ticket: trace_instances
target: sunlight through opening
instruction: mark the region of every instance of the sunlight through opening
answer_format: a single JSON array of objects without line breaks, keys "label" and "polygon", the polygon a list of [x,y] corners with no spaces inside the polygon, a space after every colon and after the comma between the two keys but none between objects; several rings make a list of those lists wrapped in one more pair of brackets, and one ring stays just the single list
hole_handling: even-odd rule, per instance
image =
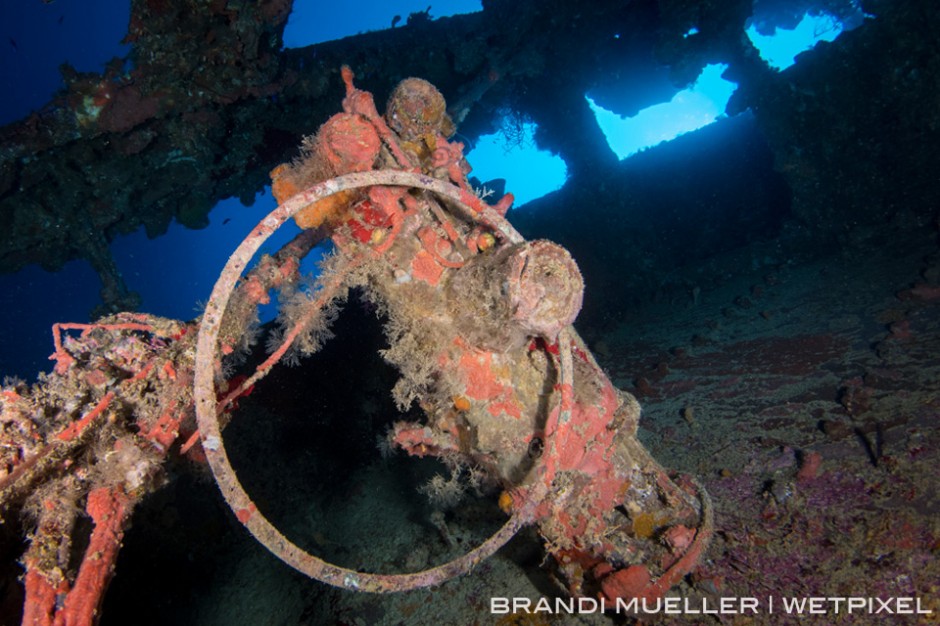
[{"label": "sunlight through opening", "polygon": [[705,67],[693,85],[677,93],[670,101],[648,107],[632,117],[624,118],[596,104],[590,97],[586,97],[611,148],[620,159],[710,124],[723,115],[728,101],[737,85],[720,77],[728,66],[721,64],[712,64]]},{"label": "sunlight through opening", "polygon": [[833,42],[843,31],[842,24],[833,16],[826,14],[811,15],[807,13],[796,27],[790,30],[777,27],[773,35],[763,35],[759,33],[755,24],[750,24],[745,31],[755,47],[759,50],[761,57],[777,70],[782,70],[794,64],[796,55],[813,48],[819,41]]},{"label": "sunlight through opening", "polygon": [[520,125],[519,132],[514,132],[511,137],[504,132],[481,136],[471,148],[468,144],[465,150],[468,160],[473,167],[472,176],[477,178],[488,190],[495,186],[486,184],[495,179],[505,179],[505,191],[513,193],[516,207],[563,187],[567,177],[567,170],[564,160],[558,156],[536,148],[534,138],[536,124],[528,122]]}]

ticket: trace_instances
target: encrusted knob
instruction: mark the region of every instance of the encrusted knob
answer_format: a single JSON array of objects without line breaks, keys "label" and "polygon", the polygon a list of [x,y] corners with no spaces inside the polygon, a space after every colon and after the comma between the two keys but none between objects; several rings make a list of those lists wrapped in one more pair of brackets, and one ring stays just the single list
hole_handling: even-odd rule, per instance
[{"label": "encrusted knob", "polygon": [[496,251],[479,255],[456,273],[449,286],[453,314],[458,328],[463,336],[476,346],[493,350],[504,351],[517,347],[533,336],[541,336],[553,341],[561,330],[573,322],[582,306],[584,285],[579,269],[566,249],[550,241],[539,240],[507,246]]}]

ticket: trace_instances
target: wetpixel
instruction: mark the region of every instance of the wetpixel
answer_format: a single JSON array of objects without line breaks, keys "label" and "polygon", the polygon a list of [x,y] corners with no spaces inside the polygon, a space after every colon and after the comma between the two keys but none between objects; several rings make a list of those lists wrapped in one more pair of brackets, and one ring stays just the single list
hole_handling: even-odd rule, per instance
[{"label": "wetpixel", "polygon": [[864,614],[931,615],[933,610],[924,608],[921,597],[891,597],[887,598],[871,597],[723,597],[719,599],[678,597],[673,597],[617,599],[609,602],[604,598],[596,599],[588,597],[570,598],[540,598],[536,600],[529,598],[494,597],[490,599],[490,613],[495,614],[523,613],[564,614],[584,614],[610,612],[630,614],[699,615],[729,615],[767,613],[781,613],[797,615],[850,614]]}]

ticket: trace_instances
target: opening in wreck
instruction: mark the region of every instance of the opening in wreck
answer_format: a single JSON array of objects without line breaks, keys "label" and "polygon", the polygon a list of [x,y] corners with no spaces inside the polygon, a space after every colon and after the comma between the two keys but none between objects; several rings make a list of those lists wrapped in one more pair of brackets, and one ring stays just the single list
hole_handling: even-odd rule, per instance
[{"label": "opening in wreck", "polygon": [[641,151],[674,139],[680,135],[697,130],[712,123],[724,115],[725,108],[736,86],[733,82],[723,79],[722,75],[728,66],[723,64],[710,64],[704,68],[699,76],[691,86],[676,93],[669,101],[644,108],[634,116],[625,118],[599,105],[587,93],[586,97],[607,140],[610,147],[621,160]]},{"label": "opening in wreck", "polygon": [[[622,159],[713,123],[725,116],[725,110],[737,84],[723,77],[729,65],[720,63],[712,63],[705,66],[692,84],[672,95],[671,99],[643,108],[634,115],[621,115],[595,102],[589,91],[585,96],[612,150]],[[857,27],[864,16],[857,7],[841,18],[818,9],[807,11],[800,16],[777,16],[782,22],[778,25],[769,17],[748,19],[745,31],[749,39],[766,62],[779,72],[795,64],[797,55],[811,49],[820,41],[832,42],[844,31]],[[700,34],[699,28],[692,27],[683,36],[687,39]]]}]

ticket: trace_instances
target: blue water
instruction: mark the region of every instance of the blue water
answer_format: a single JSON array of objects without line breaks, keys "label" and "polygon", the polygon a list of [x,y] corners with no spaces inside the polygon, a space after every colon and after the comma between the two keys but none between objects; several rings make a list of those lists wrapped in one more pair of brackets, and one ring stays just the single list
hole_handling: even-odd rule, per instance
[{"label": "blue water", "polygon": [[728,67],[724,65],[713,64],[705,67],[694,84],[676,93],[670,101],[648,107],[632,117],[624,118],[603,108],[589,98],[587,99],[612,150],[621,159],[712,123],[722,116],[736,85],[721,76]]},{"label": "blue water", "polygon": [[397,16],[396,26],[405,25],[409,14],[423,12],[430,7],[429,15],[431,19],[483,10],[481,0],[446,0],[430,3],[426,0],[399,0],[395,2],[383,2],[375,0],[352,2],[319,2],[312,0],[299,0],[294,3],[292,12],[284,33],[284,46],[290,48],[301,47],[371,31],[389,28]]}]

